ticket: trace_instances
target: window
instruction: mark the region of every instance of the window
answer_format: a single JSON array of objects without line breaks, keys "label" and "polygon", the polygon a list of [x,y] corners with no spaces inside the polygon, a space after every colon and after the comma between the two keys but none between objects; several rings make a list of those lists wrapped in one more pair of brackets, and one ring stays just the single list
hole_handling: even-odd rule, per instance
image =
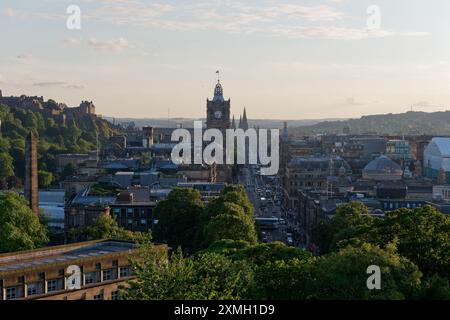
[{"label": "window", "polygon": [[95,295],[94,298],[94,300],[99,301],[100,300],[104,300],[104,295],[102,294],[98,294],[100,295]]},{"label": "window", "polygon": [[103,281],[108,281],[113,279],[113,271],[112,269],[108,269],[103,271]]},{"label": "window", "polygon": [[47,291],[50,292],[57,291],[58,287],[57,284],[58,286],[57,280],[49,280],[47,284]]},{"label": "window", "polygon": [[38,284],[36,283],[30,283],[29,285],[28,283],[27,291],[27,295],[30,296],[37,295],[38,293]]},{"label": "window", "polygon": [[58,275],[62,277],[66,276],[65,275],[65,270],[64,269],[60,269],[58,272]]},{"label": "window", "polygon": [[97,263],[95,267],[96,270],[101,270],[101,263]]},{"label": "window", "polygon": [[115,301],[120,300],[119,293],[119,291],[116,291],[112,292],[111,296],[111,300]]},{"label": "window", "polygon": [[85,274],[85,284],[90,284],[94,283],[94,274],[93,272],[89,272]]},{"label": "window", "polygon": [[131,276],[131,269],[128,265],[128,267],[121,267],[120,270],[120,278],[128,277]]},{"label": "window", "polygon": [[6,300],[12,300],[16,299],[17,295],[17,291],[15,287],[11,288],[6,288]]}]

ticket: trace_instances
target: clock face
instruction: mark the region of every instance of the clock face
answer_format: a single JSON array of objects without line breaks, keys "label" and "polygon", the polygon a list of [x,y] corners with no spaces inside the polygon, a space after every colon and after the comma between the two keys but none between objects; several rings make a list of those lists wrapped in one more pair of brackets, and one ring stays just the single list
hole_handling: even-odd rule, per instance
[{"label": "clock face", "polygon": [[222,117],[222,112],[220,111],[216,111],[214,114],[215,118],[217,119],[221,119]]}]

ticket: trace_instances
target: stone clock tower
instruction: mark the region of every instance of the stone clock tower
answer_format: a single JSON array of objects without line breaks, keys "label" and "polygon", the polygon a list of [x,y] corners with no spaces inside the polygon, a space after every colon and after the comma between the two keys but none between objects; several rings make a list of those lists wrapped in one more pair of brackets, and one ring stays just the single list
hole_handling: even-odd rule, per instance
[{"label": "stone clock tower", "polygon": [[224,100],[222,84],[221,86],[219,79],[214,92],[214,98],[211,100],[207,99],[207,121],[206,123],[207,129],[216,129],[223,130],[231,128],[230,113],[230,99]]}]

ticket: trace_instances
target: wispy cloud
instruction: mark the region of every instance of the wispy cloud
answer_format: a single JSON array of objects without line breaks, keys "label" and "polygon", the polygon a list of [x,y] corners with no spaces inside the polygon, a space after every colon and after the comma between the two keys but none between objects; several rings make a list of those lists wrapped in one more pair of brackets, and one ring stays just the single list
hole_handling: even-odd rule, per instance
[{"label": "wispy cloud", "polygon": [[[296,38],[311,38],[341,40],[360,40],[370,38],[378,38],[400,36],[423,36],[428,34],[423,32],[400,32],[388,29],[370,31],[365,28],[365,23],[361,23],[360,27],[354,25],[354,19],[346,13],[339,10],[334,5],[342,0],[333,0],[326,4],[306,5],[268,1],[263,1],[258,5],[250,5],[244,2],[229,0],[217,0],[198,2],[182,2],[176,6],[165,3],[147,3],[137,0],[83,0],[85,4],[91,6],[89,10],[83,10],[83,19],[89,20],[101,23],[177,31],[201,31],[214,30],[236,34],[259,34],[273,36]],[[92,39],[90,45],[98,50],[107,51],[121,51],[130,47],[124,38],[107,42]],[[23,12],[8,8],[5,13],[9,16],[26,16],[53,19],[60,17],[60,14]]]},{"label": "wispy cloud", "polygon": [[86,40],[81,39],[83,38],[68,38],[63,41],[67,45],[77,46],[84,45],[92,49],[100,51],[107,52],[118,53],[128,49],[133,49],[134,45],[130,44],[128,40],[122,37],[116,39],[102,40],[97,39],[93,38]]},{"label": "wispy cloud", "polygon": [[28,53],[22,53],[24,54],[20,54],[14,57],[15,59],[16,60],[20,62],[25,62],[29,61],[33,59],[33,55]]},{"label": "wispy cloud", "polygon": [[36,82],[32,84],[33,86],[38,87],[55,87],[67,89],[84,89],[84,86],[79,84],[67,83],[68,82],[58,81],[50,81],[48,82]]}]

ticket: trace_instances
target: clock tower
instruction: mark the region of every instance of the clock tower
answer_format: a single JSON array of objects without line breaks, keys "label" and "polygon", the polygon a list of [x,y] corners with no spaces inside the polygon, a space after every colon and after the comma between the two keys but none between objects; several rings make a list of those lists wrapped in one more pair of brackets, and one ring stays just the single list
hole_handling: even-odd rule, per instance
[{"label": "clock tower", "polygon": [[231,128],[230,113],[230,99],[225,100],[223,94],[223,89],[219,79],[214,91],[214,96],[212,100],[207,99],[207,120],[206,125],[207,129],[216,129],[223,130]]}]

